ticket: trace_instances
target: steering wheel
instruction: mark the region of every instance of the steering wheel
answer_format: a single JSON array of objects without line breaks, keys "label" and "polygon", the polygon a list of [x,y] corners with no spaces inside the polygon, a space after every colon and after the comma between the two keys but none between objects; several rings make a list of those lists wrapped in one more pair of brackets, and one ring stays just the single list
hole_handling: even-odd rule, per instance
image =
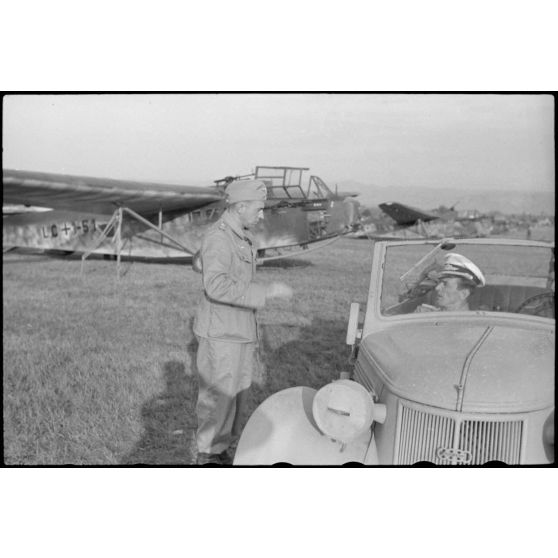
[{"label": "steering wheel", "polygon": [[555,296],[553,292],[544,292],[527,298],[519,305],[515,311],[515,313],[519,313],[551,318],[555,318]]}]

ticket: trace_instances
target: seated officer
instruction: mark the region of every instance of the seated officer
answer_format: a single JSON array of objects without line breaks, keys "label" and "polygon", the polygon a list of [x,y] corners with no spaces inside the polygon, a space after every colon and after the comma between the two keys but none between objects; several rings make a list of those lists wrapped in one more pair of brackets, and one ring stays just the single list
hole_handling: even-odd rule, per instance
[{"label": "seated officer", "polygon": [[421,304],[414,312],[443,311],[465,311],[470,310],[468,300],[475,288],[485,286],[485,280],[484,276],[480,269],[470,260],[464,256],[456,253],[450,253],[445,256],[442,269],[429,275],[436,278],[437,284],[434,290],[434,306],[427,304]]}]

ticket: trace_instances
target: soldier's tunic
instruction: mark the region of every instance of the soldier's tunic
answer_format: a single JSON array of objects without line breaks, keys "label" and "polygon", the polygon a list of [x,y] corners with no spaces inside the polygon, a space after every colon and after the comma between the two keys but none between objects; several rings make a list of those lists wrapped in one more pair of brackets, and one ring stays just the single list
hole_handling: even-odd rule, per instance
[{"label": "soldier's tunic", "polygon": [[249,387],[255,368],[258,364],[257,353],[258,333],[256,319],[256,309],[264,306],[266,287],[254,282],[256,252],[251,234],[235,223],[226,210],[221,219],[211,227],[202,242],[200,253],[202,268],[204,295],[198,308],[193,330],[198,338],[197,366],[199,375],[199,392],[196,410],[198,420],[197,443],[199,453],[220,453],[229,447],[232,434],[236,434],[234,420],[238,413],[241,399],[238,395]]}]

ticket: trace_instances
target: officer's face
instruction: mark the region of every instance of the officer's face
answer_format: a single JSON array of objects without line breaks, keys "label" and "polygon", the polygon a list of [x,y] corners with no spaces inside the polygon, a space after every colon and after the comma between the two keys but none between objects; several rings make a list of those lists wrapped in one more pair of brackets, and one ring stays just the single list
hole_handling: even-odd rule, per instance
[{"label": "officer's face", "polygon": [[458,310],[465,304],[469,294],[469,290],[460,288],[460,280],[455,277],[445,277],[447,278],[442,278],[435,288],[436,296],[434,304],[443,310]]},{"label": "officer's face", "polygon": [[247,228],[251,228],[255,226],[259,221],[259,220],[264,218],[263,207],[264,209],[264,202],[260,201],[252,201],[248,202],[243,202],[239,208],[239,216],[241,220],[243,226]]}]

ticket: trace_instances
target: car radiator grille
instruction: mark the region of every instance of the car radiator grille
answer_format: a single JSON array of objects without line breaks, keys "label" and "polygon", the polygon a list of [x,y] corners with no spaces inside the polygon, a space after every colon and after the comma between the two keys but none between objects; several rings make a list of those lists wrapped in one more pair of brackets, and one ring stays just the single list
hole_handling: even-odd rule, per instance
[{"label": "car radiator grille", "polygon": [[396,446],[396,464],[412,464],[422,461],[426,461],[441,465],[461,464],[474,465],[481,465],[489,461],[499,461],[509,464],[520,464],[522,432],[522,420],[491,420],[472,420],[468,418],[457,418],[447,415],[430,413],[401,403],[398,421],[399,436]]}]

